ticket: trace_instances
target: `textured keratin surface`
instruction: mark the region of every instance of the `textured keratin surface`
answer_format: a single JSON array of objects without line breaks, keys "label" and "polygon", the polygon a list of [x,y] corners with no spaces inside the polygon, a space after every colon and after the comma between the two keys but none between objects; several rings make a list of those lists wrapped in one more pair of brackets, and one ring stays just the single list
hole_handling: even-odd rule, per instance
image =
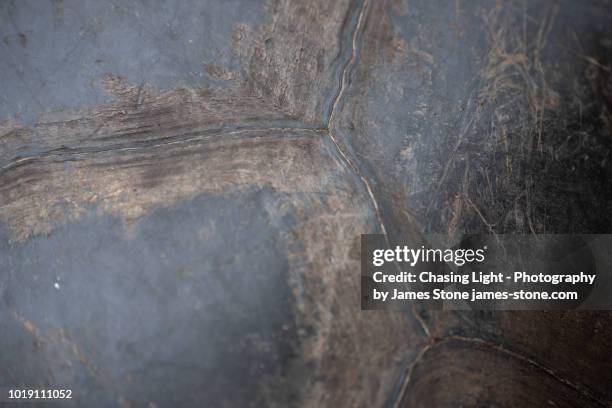
[{"label": "textured keratin surface", "polygon": [[392,239],[419,240],[422,233],[444,233],[457,242],[467,233],[612,233],[610,169],[612,154],[612,4],[606,1],[566,1],[292,0],[122,1],[1,1],[0,7],[0,387],[30,386],[73,389],[72,406],[299,407],[612,406],[612,314],[604,312],[449,312],[415,308],[412,313],[359,311],[359,238],[362,233],[388,233]]}]

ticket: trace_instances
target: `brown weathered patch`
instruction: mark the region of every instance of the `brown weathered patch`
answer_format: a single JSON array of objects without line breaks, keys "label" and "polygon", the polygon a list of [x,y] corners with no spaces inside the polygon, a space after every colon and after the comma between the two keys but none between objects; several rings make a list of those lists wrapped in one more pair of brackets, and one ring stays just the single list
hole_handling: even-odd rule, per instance
[{"label": "brown weathered patch", "polygon": [[392,396],[394,386],[400,379],[405,365],[414,357],[414,350],[423,340],[418,324],[410,316],[391,312],[364,312],[360,310],[360,263],[351,254],[355,238],[365,231],[376,231],[378,220],[371,211],[369,217],[364,218],[363,211],[353,202],[334,197],[328,204],[335,209],[334,214],[322,213],[311,217],[288,237],[291,246],[290,255],[292,262],[299,267],[292,271],[290,284],[294,289],[299,327],[309,328],[313,333],[304,335],[303,357],[313,368],[309,385],[311,389],[304,399],[304,407],[339,406],[383,406]]},{"label": "brown weathered patch", "polygon": [[45,157],[36,158],[3,171],[0,204],[0,217],[7,222],[17,240],[22,240],[32,235],[49,232],[57,222],[77,219],[89,208],[96,207],[99,214],[108,214],[120,217],[129,225],[155,206],[167,206],[202,192],[223,192],[230,188],[268,187],[284,192],[315,192],[324,187],[329,180],[325,175],[335,163],[323,153],[322,134],[316,131],[285,131],[262,130],[232,132],[211,138],[205,136],[197,137],[190,142],[163,142],[141,148],[132,147],[95,151],[61,151]]},{"label": "brown weathered patch", "polygon": [[227,69],[211,64],[204,64],[204,68],[207,73],[214,78],[226,81],[232,80],[236,77],[235,73]]},{"label": "brown weathered patch", "polygon": [[[325,104],[336,90],[337,84],[335,70],[341,62],[338,57],[341,51],[341,43],[344,26],[358,5],[345,0],[332,2],[318,0],[309,2],[285,0],[277,0],[268,5],[268,11],[273,17],[270,23],[264,25],[253,43],[247,43],[252,48],[245,52],[251,56],[246,77],[246,85],[251,92],[262,97],[270,98],[275,106],[284,106],[292,117],[299,117],[307,123],[321,123]],[[346,37],[347,44],[351,41]]]}]

